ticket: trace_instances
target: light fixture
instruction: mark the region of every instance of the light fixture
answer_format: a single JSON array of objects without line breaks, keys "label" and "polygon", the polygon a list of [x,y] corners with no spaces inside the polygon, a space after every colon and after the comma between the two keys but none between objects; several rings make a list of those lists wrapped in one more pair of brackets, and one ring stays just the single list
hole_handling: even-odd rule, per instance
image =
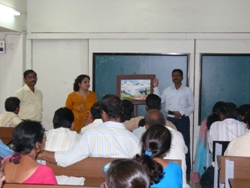
[{"label": "light fixture", "polygon": [[20,12],[19,12],[14,9],[4,5],[0,4],[0,16],[20,16]]}]

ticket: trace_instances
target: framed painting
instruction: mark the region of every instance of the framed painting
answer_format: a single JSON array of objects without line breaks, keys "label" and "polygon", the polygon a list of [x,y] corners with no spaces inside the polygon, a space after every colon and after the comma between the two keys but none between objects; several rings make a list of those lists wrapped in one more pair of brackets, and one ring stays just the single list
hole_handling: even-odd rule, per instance
[{"label": "framed painting", "polygon": [[153,93],[153,80],[155,79],[155,75],[153,74],[128,74],[126,75],[117,75],[116,80],[116,93],[121,99],[122,100],[126,99],[129,100],[135,104],[145,104],[145,100],[148,94]]}]

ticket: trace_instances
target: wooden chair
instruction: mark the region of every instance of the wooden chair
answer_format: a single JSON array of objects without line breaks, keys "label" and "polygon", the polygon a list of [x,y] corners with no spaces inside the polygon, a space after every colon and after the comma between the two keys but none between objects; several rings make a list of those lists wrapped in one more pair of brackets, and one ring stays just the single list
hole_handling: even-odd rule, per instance
[{"label": "wooden chair", "polygon": [[8,145],[12,140],[13,135],[14,127],[0,127],[0,138],[4,144]]},{"label": "wooden chair", "polygon": [[[226,184],[225,185],[226,188],[230,186],[229,185],[228,179],[231,178],[238,180],[239,179],[246,180],[250,180],[250,175],[249,177],[250,171],[250,157],[246,157],[228,156],[220,156],[218,160],[220,162],[218,162],[220,170],[220,183]],[[249,183],[246,187],[250,187]]]}]

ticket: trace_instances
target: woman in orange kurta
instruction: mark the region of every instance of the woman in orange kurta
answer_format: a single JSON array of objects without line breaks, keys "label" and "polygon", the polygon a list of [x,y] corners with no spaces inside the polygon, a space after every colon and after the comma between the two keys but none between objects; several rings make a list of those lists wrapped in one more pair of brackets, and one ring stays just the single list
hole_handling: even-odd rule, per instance
[{"label": "woman in orange kurta", "polygon": [[88,116],[89,111],[92,106],[95,102],[97,102],[96,94],[92,91],[89,90],[90,84],[90,77],[87,75],[79,75],[75,80],[73,90],[74,88],[74,92],[70,93],[67,98],[66,103],[66,107],[72,110],[72,111],[74,115],[74,130],[78,132],[80,132],[81,128],[85,125],[85,121]]}]

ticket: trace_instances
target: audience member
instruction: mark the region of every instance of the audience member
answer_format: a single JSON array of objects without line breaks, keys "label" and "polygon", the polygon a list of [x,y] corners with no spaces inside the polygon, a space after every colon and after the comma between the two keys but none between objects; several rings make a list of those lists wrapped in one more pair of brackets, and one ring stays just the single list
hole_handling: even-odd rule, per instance
[{"label": "audience member", "polygon": [[49,130],[45,132],[47,139],[45,146],[45,150],[52,151],[66,151],[71,148],[75,146],[80,139],[81,135],[74,131],[74,116],[72,112],[69,108],[63,107],[55,111],[53,119],[53,123],[54,129]]},{"label": "audience member", "polygon": [[15,129],[13,133],[13,142],[15,149],[15,153],[11,156],[5,158],[3,164],[5,174],[6,178],[6,183],[13,183],[34,184],[57,184],[55,176],[51,168],[44,165],[39,164],[36,160],[39,151],[43,150],[45,143],[46,138],[44,132],[42,125],[38,122],[32,121],[24,121],[18,125]]},{"label": "audience member", "polygon": [[141,155],[137,155],[133,158],[140,162],[145,168],[147,173],[150,177],[151,184],[151,188],[155,187],[159,188],[168,186],[169,187],[182,188],[182,171],[180,167],[177,163],[172,162],[168,162],[163,159],[169,150],[171,145],[171,134],[169,130],[165,126],[158,124],[151,127],[146,131],[142,137],[142,148]]},{"label": "audience member", "polygon": [[101,111],[102,119],[104,123],[92,129],[86,131],[82,136],[79,142],[73,147],[67,151],[62,152],[51,152],[47,151],[41,152],[41,156],[46,160],[55,163],[60,166],[68,166],[77,162],[87,157],[96,157],[119,158],[132,158],[140,149],[139,140],[129,131],[126,128],[120,121],[122,111],[121,102],[120,98],[115,95],[108,94],[103,97],[101,101]]},{"label": "audience member", "polygon": [[[155,109],[160,110],[162,106],[161,105],[161,98],[158,96],[154,94],[149,94],[146,98],[146,105],[145,107],[146,111],[153,109]],[[138,128],[140,128],[139,123],[144,117],[143,116],[140,116],[132,118],[128,121],[125,121],[124,124],[128,130],[133,131]],[[174,124],[171,122],[167,120],[165,120],[165,125],[170,127],[176,130],[177,130]],[[141,125],[144,126],[144,124]],[[137,134],[136,132],[135,134]]]},{"label": "audience member", "polygon": [[16,97],[10,97],[5,100],[5,110],[0,116],[0,127],[14,127],[23,121],[16,115],[19,113],[20,104],[20,100]]},{"label": "audience member", "polygon": [[244,104],[240,106],[239,105],[238,111],[239,117],[240,115],[240,120],[246,123],[245,120],[246,111],[247,113],[250,109],[250,104]]},{"label": "audience member", "polygon": [[[250,146],[249,148],[248,144],[250,141],[250,132],[248,129],[248,132],[236,138],[230,142],[225,152],[225,155],[232,156],[239,156],[250,157]],[[250,110],[245,114],[245,118],[244,119],[248,127],[249,127],[250,123]]]},{"label": "audience member", "polygon": [[72,110],[72,111],[74,115],[74,129],[75,131],[80,132],[81,128],[85,126],[87,117],[90,109],[92,105],[96,102],[97,102],[96,94],[92,91],[89,90],[90,84],[90,77],[87,75],[82,74],[78,76],[75,80],[73,87],[74,92],[70,93],[67,98],[66,101],[66,107]]},{"label": "audience member", "polygon": [[2,188],[2,185],[5,179],[4,170],[3,172],[2,162],[0,158],[0,188]]},{"label": "audience member", "polygon": [[202,175],[205,171],[207,157],[206,153],[207,149],[207,140],[206,138],[207,132],[209,129],[212,123],[217,122],[215,121],[220,121],[220,115],[222,107],[224,103],[225,102],[220,101],[216,103],[215,103],[212,109],[212,114],[205,118],[201,125],[197,141],[196,148],[195,161],[193,167],[192,178],[192,182],[197,183],[198,183]]},{"label": "audience member", "polygon": [[109,168],[105,177],[106,177],[105,186],[102,187],[104,188],[149,188],[150,184],[150,179],[143,166],[138,162],[134,160],[130,159],[118,159],[111,162],[111,163]]},{"label": "audience member", "polygon": [[208,141],[209,149],[212,153],[213,149],[213,141],[230,141],[239,136],[240,136],[248,131],[247,130],[246,124],[237,120],[238,114],[237,107],[235,104],[231,103],[224,103],[221,110],[222,110],[220,115],[221,121],[214,122],[211,126],[209,131],[208,134]]},{"label": "audience member", "polygon": [[101,103],[99,102],[95,102],[97,103],[94,103],[90,110],[89,118],[93,119],[92,120],[92,123],[89,124],[85,126],[81,129],[81,133],[79,134],[83,134],[88,130],[96,127],[103,123],[101,115],[100,105]]},{"label": "audience member", "polygon": [[122,113],[121,122],[127,121],[131,119],[133,117],[134,109],[134,104],[129,100],[122,100]]},{"label": "audience member", "polygon": [[35,87],[35,86],[37,82],[37,75],[35,71],[31,70],[26,70],[23,75],[25,84],[22,88],[15,92],[14,96],[19,98],[20,100],[20,108],[19,117],[24,120],[31,120],[41,122],[42,120],[42,104],[43,96],[41,91]]},{"label": "audience member", "polygon": [[[186,170],[185,151],[186,148],[182,134],[178,131],[175,130],[170,127],[166,126],[166,128],[170,131],[172,136],[171,145],[170,149],[164,158],[165,159],[178,159],[182,160],[182,172],[183,170],[182,176],[183,184],[183,188],[187,188],[191,187],[187,184],[186,179]],[[157,124],[159,124],[164,125],[165,121],[163,114],[158,110],[152,109],[154,110],[149,110],[145,116],[144,121],[145,119],[145,126],[140,130],[145,129],[138,134],[138,137],[140,141],[144,132],[145,134],[146,129],[147,129]]]},{"label": "audience member", "polygon": [[186,153],[186,157],[187,171],[186,171],[188,181],[190,178],[191,167],[190,146],[190,121],[189,117],[193,112],[195,108],[194,104],[193,93],[190,88],[187,87],[182,84],[183,76],[183,71],[180,69],[174,69],[172,72],[172,82],[175,84],[164,89],[162,93],[160,93],[158,86],[158,80],[156,79],[153,81],[154,93],[161,97],[162,101],[160,102],[164,103],[165,101],[165,111],[167,114],[167,119],[173,123],[176,126],[177,130],[181,132],[183,136],[185,143],[185,144],[188,148],[188,152]]},{"label": "audience member", "polygon": [[8,146],[3,143],[1,139],[0,140],[0,158],[4,158],[12,154],[13,153],[13,149],[12,151]]}]

